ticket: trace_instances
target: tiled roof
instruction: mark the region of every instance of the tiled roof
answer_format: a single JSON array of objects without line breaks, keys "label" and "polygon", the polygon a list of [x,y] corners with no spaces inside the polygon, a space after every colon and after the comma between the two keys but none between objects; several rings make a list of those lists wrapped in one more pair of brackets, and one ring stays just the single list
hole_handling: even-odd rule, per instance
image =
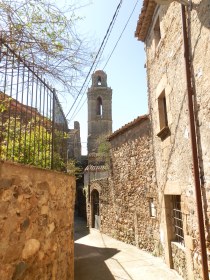
[{"label": "tiled roof", "polygon": [[107,171],[107,166],[103,165],[99,166],[89,165],[85,168],[85,171]]},{"label": "tiled roof", "polygon": [[131,122],[130,122],[123,126],[119,129],[117,130],[109,136],[107,137],[108,141],[112,140],[112,139],[120,134],[124,133],[125,131],[138,124],[139,124],[144,121],[149,119],[149,115],[143,115],[141,116],[140,116],[135,119]]},{"label": "tiled roof", "polygon": [[143,2],[143,6],[140,13],[138,22],[137,23],[137,27],[135,33],[135,37],[139,38],[137,39],[144,42],[150,25],[151,23],[154,12],[155,9],[157,4],[156,3],[154,0],[144,0]]}]

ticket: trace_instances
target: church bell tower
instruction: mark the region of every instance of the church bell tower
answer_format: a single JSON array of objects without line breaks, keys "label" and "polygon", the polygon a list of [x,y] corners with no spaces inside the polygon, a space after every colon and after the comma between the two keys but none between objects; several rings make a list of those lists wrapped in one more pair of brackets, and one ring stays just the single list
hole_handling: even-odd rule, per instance
[{"label": "church bell tower", "polygon": [[105,72],[101,70],[97,70],[96,72],[92,74],[92,84],[87,93],[88,105],[88,154],[97,153],[98,146],[97,139],[102,135],[107,135],[112,133],[112,89],[107,86],[107,76]]}]

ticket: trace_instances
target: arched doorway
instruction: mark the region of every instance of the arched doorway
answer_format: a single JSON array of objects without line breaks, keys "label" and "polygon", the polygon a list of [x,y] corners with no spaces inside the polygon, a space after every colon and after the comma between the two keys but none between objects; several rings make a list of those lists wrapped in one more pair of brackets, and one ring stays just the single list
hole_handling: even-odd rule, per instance
[{"label": "arched doorway", "polygon": [[91,194],[92,206],[92,227],[98,229],[100,229],[100,223],[99,202],[99,192],[97,190],[93,190]]}]

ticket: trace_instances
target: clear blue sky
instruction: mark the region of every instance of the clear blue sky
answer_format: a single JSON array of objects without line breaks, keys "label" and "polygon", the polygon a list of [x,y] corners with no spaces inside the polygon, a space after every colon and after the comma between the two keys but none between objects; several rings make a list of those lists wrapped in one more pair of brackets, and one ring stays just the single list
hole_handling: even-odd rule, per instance
[{"label": "clear blue sky", "polygon": [[[107,74],[107,78],[108,86],[113,89],[112,104],[113,132],[140,115],[148,113],[147,89],[146,76],[146,71],[144,67],[145,59],[144,44],[136,39],[134,35],[136,28],[138,18],[142,5],[142,0],[140,0],[121,38],[110,60],[104,70]],[[91,3],[89,5],[77,10],[79,16],[84,17],[79,26],[81,32],[93,40],[93,46],[99,47],[106,33],[108,27],[120,0],[93,0],[91,1],[85,0],[80,3]],[[101,63],[99,63],[96,70],[103,68],[119,37],[137,1],[135,0],[124,0],[108,42],[104,51]],[[87,101],[84,106],[69,124],[71,129],[75,120],[80,121],[82,148],[82,153],[86,154],[87,130]],[[74,100],[69,97],[67,101],[67,108],[64,106],[65,113],[71,106]],[[81,104],[86,100],[86,92],[83,97]],[[72,115],[70,114],[68,118]]]}]

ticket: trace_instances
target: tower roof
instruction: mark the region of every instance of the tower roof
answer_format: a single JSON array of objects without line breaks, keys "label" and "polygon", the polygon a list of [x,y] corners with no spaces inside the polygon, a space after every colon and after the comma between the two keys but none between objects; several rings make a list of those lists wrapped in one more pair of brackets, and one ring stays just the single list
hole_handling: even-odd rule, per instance
[{"label": "tower roof", "polygon": [[107,87],[107,74],[102,70],[99,70],[95,71],[92,75],[92,87]]},{"label": "tower roof", "polygon": [[107,73],[102,70],[97,70],[92,74],[95,75],[107,75],[105,74]]}]

